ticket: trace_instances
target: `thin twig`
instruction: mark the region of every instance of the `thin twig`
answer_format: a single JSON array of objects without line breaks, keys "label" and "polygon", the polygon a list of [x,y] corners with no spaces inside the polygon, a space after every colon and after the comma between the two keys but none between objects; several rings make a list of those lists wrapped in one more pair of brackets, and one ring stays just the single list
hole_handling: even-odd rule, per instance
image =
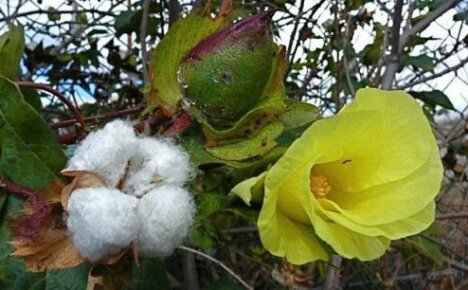
[{"label": "thin twig", "polygon": [[411,87],[412,87],[418,84],[425,83],[428,81],[441,77],[448,73],[453,72],[455,72],[464,67],[468,62],[468,58],[465,58],[458,64],[451,67],[446,68],[446,69],[439,72],[420,79],[416,80],[409,81],[409,82],[400,86],[397,86],[398,89],[405,89]]},{"label": "thin twig", "polygon": [[336,290],[340,289],[340,270],[342,261],[342,257],[338,255],[332,255],[330,260],[325,282],[324,285],[324,289],[327,290]]},{"label": "thin twig", "polygon": [[180,246],[179,249],[193,253],[205,258],[218,265],[221,267],[233,277],[247,289],[252,290],[254,290],[254,288],[248,284],[239,276],[235,273],[223,263],[220,261],[202,252],[188,247],[182,246]]},{"label": "thin twig", "polygon": [[80,124],[81,128],[84,128],[85,124],[84,120],[79,111],[66,96],[54,89],[44,84],[36,83],[25,81],[16,82],[17,86],[31,88],[40,90],[45,91],[59,98],[67,107],[74,116],[77,123]]},{"label": "thin twig", "polygon": [[85,9],[83,10],[64,10],[60,11],[36,10],[19,13],[8,16],[1,18],[0,17],[0,22],[7,21],[21,17],[30,16],[30,15],[39,14],[68,14],[89,13],[95,13],[107,16],[114,16],[116,15],[110,12],[93,9]]},{"label": "thin twig", "polygon": [[143,9],[142,22],[140,28],[140,37],[141,49],[143,69],[143,78],[146,85],[149,81],[148,62],[147,64],[148,58],[147,46],[146,42],[147,30],[149,14],[149,10],[151,2],[151,0],[145,0],[144,2]]},{"label": "thin twig", "polygon": [[456,212],[452,213],[439,214],[435,217],[439,220],[448,219],[456,219],[461,218],[459,219],[468,218],[468,212]]},{"label": "thin twig", "polygon": [[[134,107],[136,108],[132,108],[119,111],[90,117],[86,117],[82,119],[86,123],[97,123],[102,120],[110,119],[124,116],[137,114],[142,111],[142,107]],[[72,120],[67,120],[50,124],[49,127],[53,129],[55,129],[67,127],[71,126],[77,123],[77,119],[70,119]]]},{"label": "thin twig", "polygon": [[183,252],[183,279],[184,289],[196,290],[200,289],[199,285],[198,276],[196,265],[195,255],[193,253],[189,252],[185,252],[184,254]]}]

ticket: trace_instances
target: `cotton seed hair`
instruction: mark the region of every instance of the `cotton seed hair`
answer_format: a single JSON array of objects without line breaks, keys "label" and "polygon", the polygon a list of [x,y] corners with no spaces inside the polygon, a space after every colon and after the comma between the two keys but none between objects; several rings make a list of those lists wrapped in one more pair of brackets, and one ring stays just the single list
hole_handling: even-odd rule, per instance
[{"label": "cotton seed hair", "polygon": [[[79,189],[72,192],[68,206],[67,226],[74,244],[82,256],[92,261],[97,261],[117,253],[135,243],[141,256],[156,257],[168,256],[180,245],[188,234],[192,225],[195,208],[192,195],[183,187],[193,174],[188,154],[179,146],[168,139],[136,136],[130,123],[118,120],[109,123],[102,129],[92,133],[78,146],[65,171],[72,170],[83,170],[90,171],[103,178],[107,187]],[[129,167],[127,180],[122,191],[115,188]]]}]

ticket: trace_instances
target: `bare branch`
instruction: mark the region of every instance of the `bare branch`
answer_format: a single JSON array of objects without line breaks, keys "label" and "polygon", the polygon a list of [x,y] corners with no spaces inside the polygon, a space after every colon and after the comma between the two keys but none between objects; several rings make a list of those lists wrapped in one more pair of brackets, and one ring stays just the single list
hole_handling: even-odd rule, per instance
[{"label": "bare branch", "polygon": [[77,107],[65,96],[61,93],[54,89],[44,84],[35,83],[26,81],[20,81],[15,83],[21,87],[31,88],[40,90],[45,91],[59,98],[67,107],[74,116],[77,122],[81,127],[82,128],[84,128],[85,124],[84,120],[79,111]]},{"label": "bare branch", "polygon": [[327,290],[336,290],[340,289],[340,269],[342,261],[342,260],[341,256],[337,255],[332,255],[330,260],[325,282],[324,285],[324,289]]},{"label": "bare branch", "polygon": [[449,67],[439,72],[417,80],[412,80],[405,84],[396,87],[399,89],[405,89],[419,84],[428,82],[429,81],[443,76],[449,73],[454,72],[456,73],[459,69],[463,68],[468,62],[468,57],[463,60],[458,64],[451,67]]},{"label": "bare branch", "polygon": [[149,9],[151,2],[151,0],[145,0],[144,2],[143,9],[142,22],[140,28],[140,38],[141,48],[143,71],[143,76],[144,82],[146,85],[149,81],[148,62],[147,64],[148,58],[147,46],[146,42],[147,30],[149,14]]},{"label": "bare branch", "polygon": [[0,18],[0,22],[7,21],[9,21],[16,18],[28,16],[38,14],[68,14],[89,13],[93,13],[100,14],[106,16],[110,16],[114,17],[115,15],[112,13],[108,11],[104,11],[96,9],[84,9],[82,10],[61,10],[50,12],[52,11],[42,10],[37,10],[29,11],[21,13],[18,13],[14,15],[10,15],[2,18]]},{"label": "bare branch", "polygon": [[239,282],[247,289],[250,290],[254,290],[254,288],[248,284],[239,276],[222,262],[202,252],[188,247],[182,246],[180,246],[179,249],[196,254],[206,259],[207,259],[223,268],[226,272],[227,272]]},{"label": "bare branch", "polygon": [[403,0],[397,0],[394,10],[392,25],[392,50],[390,55],[388,59],[387,67],[384,74],[381,86],[384,89],[390,89],[392,85],[394,78],[399,66],[399,60],[400,52],[399,54],[400,40],[400,30],[402,19],[402,12]]},{"label": "bare branch", "polygon": [[[399,52],[402,52],[406,44],[413,36],[422,31],[426,29],[431,23],[450,9],[454,7],[460,0],[447,0],[445,1],[441,1],[439,7],[431,12],[427,14],[427,16],[419,21],[413,26],[408,30],[404,31],[401,37],[399,47]],[[410,19],[407,20],[410,21]]]}]

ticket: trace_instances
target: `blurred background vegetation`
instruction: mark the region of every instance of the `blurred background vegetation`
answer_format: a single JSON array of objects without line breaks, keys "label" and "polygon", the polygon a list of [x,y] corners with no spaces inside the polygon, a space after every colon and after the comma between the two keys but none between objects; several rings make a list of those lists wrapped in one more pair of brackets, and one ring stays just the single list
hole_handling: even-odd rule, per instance
[{"label": "blurred background vegetation", "polygon": [[[192,237],[192,246],[221,261],[256,289],[334,289],[338,287],[345,289],[468,289],[468,209],[466,172],[468,149],[468,1],[454,0],[328,0],[324,1],[286,0],[235,0],[235,15],[240,18],[266,10],[276,10],[272,24],[275,40],[287,47],[290,61],[286,82],[288,97],[316,104],[325,116],[335,113],[352,99],[357,89],[367,86],[406,90],[422,103],[438,138],[446,171],[444,184],[438,199],[438,215],[435,225],[421,235],[393,243],[391,249],[383,258],[369,264],[352,260],[336,265],[336,271],[327,271],[326,263],[316,263],[302,267],[294,267],[269,255],[260,245],[255,226],[255,212],[241,206],[225,208],[220,197],[208,194],[200,202],[197,226]],[[147,77],[148,56],[173,23],[206,1],[166,0],[103,0],[99,1],[57,0],[0,0],[0,35],[19,23],[24,28],[26,39],[21,68],[21,79],[50,85],[67,96],[91,122],[97,122],[95,117],[123,111],[132,114],[140,112],[136,109],[144,100],[144,81]],[[167,273],[173,289],[242,289],[221,269],[210,261],[197,255],[179,253],[167,261]],[[61,101],[50,95],[42,94],[31,101],[50,123],[74,118]],[[0,289],[42,289],[43,281],[33,286],[21,282],[25,277],[4,276],[1,272],[4,255],[0,256]],[[64,277],[46,284],[47,289],[76,289],[68,285],[71,278]],[[220,1],[212,1],[216,8]],[[1,59],[8,57],[0,52]]]}]

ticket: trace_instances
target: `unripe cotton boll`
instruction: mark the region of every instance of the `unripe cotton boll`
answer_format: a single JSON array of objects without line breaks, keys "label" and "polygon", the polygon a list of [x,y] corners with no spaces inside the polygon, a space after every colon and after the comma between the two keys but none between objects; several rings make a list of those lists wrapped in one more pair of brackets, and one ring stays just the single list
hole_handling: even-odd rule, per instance
[{"label": "unripe cotton boll", "polygon": [[188,154],[184,151],[182,147],[174,144],[168,139],[164,140],[149,137],[145,137],[138,140],[137,152],[131,161],[130,173],[125,186],[124,191],[129,194],[137,196],[142,196],[155,187],[165,184],[178,185],[182,186],[188,181],[193,171],[190,163]]},{"label": "unripe cotton boll", "polygon": [[140,230],[138,235],[137,246],[139,252],[142,256],[157,257],[162,257],[170,255],[174,249],[182,244],[183,240],[189,233],[193,220],[193,216],[195,209],[192,197],[189,192],[180,187],[165,185],[154,189],[142,197],[138,205],[138,216],[140,223]]},{"label": "unripe cotton boll", "polygon": [[68,209],[67,227],[71,235],[72,241],[79,252],[83,257],[92,261],[96,261],[117,253],[121,250],[129,246],[133,240],[137,237],[139,224],[136,211],[137,209],[138,199],[133,196],[123,194],[120,190],[101,187],[99,188],[85,188],[74,190],[68,202]]},{"label": "unripe cotton boll", "polygon": [[115,187],[125,172],[125,169],[130,159],[135,153],[137,145],[137,138],[131,124],[120,120],[116,120],[105,125],[103,129],[90,133],[77,148],[66,169],[67,171],[74,170],[84,170],[93,172],[105,180],[106,184],[111,187]]}]

